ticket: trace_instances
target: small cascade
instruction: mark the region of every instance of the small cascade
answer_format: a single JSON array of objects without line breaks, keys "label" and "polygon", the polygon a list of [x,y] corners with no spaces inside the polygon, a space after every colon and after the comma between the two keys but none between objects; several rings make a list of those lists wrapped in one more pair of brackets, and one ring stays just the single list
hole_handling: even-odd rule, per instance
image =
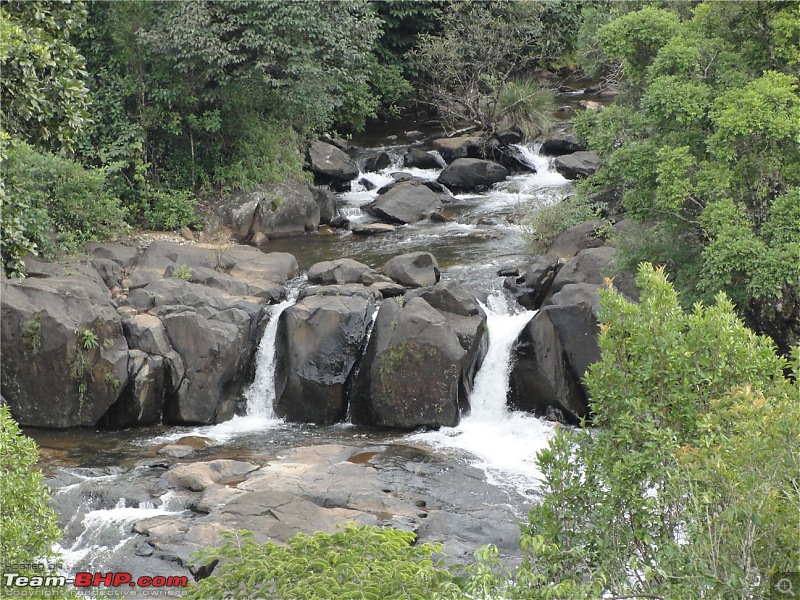
[{"label": "small cascade", "polygon": [[537,143],[522,145],[513,145],[520,153],[521,160],[528,165],[534,168],[536,172],[529,182],[534,188],[551,188],[564,186],[572,182],[565,178],[552,167],[552,157],[548,157],[540,154],[541,142]]},{"label": "small cascade", "polygon": [[530,414],[508,410],[506,403],[509,380],[511,348],[518,335],[535,313],[530,311],[515,313],[509,310],[505,297],[498,294],[490,296],[486,307],[489,342],[488,352],[476,377],[470,399],[471,412],[457,427],[411,435],[408,439],[443,449],[454,449],[468,452],[476,458],[473,464],[485,471],[490,482],[501,485],[510,485],[526,496],[533,494],[541,475],[536,464],[536,452],[546,446],[552,432],[552,426]]},{"label": "small cascade", "polygon": [[290,290],[287,299],[270,308],[270,319],[265,329],[257,350],[254,381],[244,393],[247,403],[247,416],[272,420],[276,419],[273,406],[275,399],[275,379],[276,337],[279,318],[282,312],[297,301],[298,290]]}]

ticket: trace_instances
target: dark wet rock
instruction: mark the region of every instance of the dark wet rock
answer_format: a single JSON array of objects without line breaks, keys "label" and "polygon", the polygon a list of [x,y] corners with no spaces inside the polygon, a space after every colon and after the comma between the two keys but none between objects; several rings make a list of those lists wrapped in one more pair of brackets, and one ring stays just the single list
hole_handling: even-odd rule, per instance
[{"label": "dark wet rock", "polygon": [[395,185],[367,206],[365,210],[376,217],[392,224],[402,224],[413,223],[429,217],[432,213],[441,209],[445,194],[437,194],[425,186],[409,182],[404,182]]},{"label": "dark wet rock", "polygon": [[[183,359],[173,348],[163,324],[158,317],[148,314],[130,314],[122,316],[122,326],[131,351],[139,350],[153,356],[157,356],[164,359],[166,377],[164,382],[166,387],[166,393],[176,393],[186,373]],[[115,410],[127,413],[128,409],[124,408],[125,402],[121,402]],[[154,297],[150,296],[155,303]]]},{"label": "dark wet rock", "polygon": [[404,155],[403,160],[404,166],[408,167],[424,169],[439,169],[445,166],[444,160],[437,154],[417,148],[412,148]]},{"label": "dark wet rock", "polygon": [[389,299],[382,304],[375,323],[369,344],[356,377],[351,394],[351,414],[354,423],[404,429],[412,429],[422,426],[435,427],[456,425],[459,419],[459,395],[463,373],[473,365],[464,364],[468,359],[475,360],[475,356],[464,349],[457,333],[446,317],[420,297],[409,299],[404,305]]},{"label": "dark wet rock", "polygon": [[390,156],[385,152],[380,152],[363,158],[362,169],[365,172],[376,172],[384,169],[390,166],[391,162]]},{"label": "dark wet rock", "polygon": [[360,356],[375,307],[374,299],[354,295],[346,296],[317,295],[304,298],[281,313],[276,340],[276,388],[275,413],[292,421],[331,424],[344,418],[346,411],[345,388],[354,365]]},{"label": "dark wet rock", "polygon": [[379,234],[390,233],[396,230],[396,226],[383,223],[371,223],[369,224],[358,224],[352,225],[351,230],[353,234],[365,236]]},{"label": "dark wet rock", "polygon": [[331,219],[330,226],[339,229],[346,229],[350,225],[350,221],[344,215],[338,214]]},{"label": "dark wet rock", "polygon": [[584,283],[565,284],[558,293],[553,295],[549,302],[553,305],[562,306],[577,304],[586,304],[592,307],[593,312],[598,315],[601,309],[600,302],[599,291],[605,287],[600,285]]},{"label": "dark wet rock", "polygon": [[[481,309],[474,291],[454,281],[440,282],[433,286],[414,290],[407,293],[406,300],[416,297],[421,297],[435,309],[463,316],[474,316],[481,315],[483,311]],[[484,293],[482,300],[486,300]]]},{"label": "dark wet rock", "polygon": [[377,282],[368,286],[372,289],[378,291],[382,298],[391,298],[401,296],[407,292],[405,286],[392,282]]},{"label": "dark wet rock", "polygon": [[544,416],[552,407],[562,412],[570,423],[576,423],[582,418],[588,416],[589,398],[582,379],[589,365],[599,360],[600,352],[597,342],[598,328],[596,316],[591,306],[586,303],[562,306],[549,306],[541,309],[521,332],[512,350],[512,369],[509,381],[509,405],[515,410],[525,410]]},{"label": "dark wet rock", "polygon": [[333,145],[320,141],[314,141],[309,145],[308,156],[309,169],[317,176],[325,180],[342,183],[348,182],[357,177],[359,171],[355,164],[345,152]]},{"label": "dark wet rock", "polygon": [[415,252],[397,256],[389,260],[383,267],[383,273],[398,283],[407,287],[424,287],[434,285],[439,281],[440,275],[439,265],[435,257],[430,252]]},{"label": "dark wet rock", "polygon": [[548,247],[548,253],[554,254],[563,258],[569,258],[574,256],[582,250],[590,248],[596,248],[604,245],[605,241],[598,236],[598,231],[608,223],[602,220],[597,220],[578,224],[562,232],[555,237]]},{"label": "dark wet rock", "polygon": [[437,181],[452,191],[474,191],[487,188],[496,183],[505,179],[508,175],[508,169],[496,163],[480,159],[466,158],[458,158],[442,171]]},{"label": "dark wet rock", "polygon": [[530,310],[534,310],[540,307],[547,295],[550,287],[560,268],[559,260],[553,255],[547,255],[536,257],[525,269],[521,277],[507,277],[504,282],[504,287],[510,291],[520,305]]},{"label": "dark wet rock", "polygon": [[370,276],[377,276],[377,273],[371,268],[364,264],[349,258],[344,258],[331,261],[325,261],[314,264],[308,270],[307,276],[309,283],[323,285],[357,283],[365,283],[365,277],[369,280]]},{"label": "dark wet rock", "polygon": [[122,271],[118,263],[112,260],[103,258],[94,258],[89,260],[89,264],[95,269],[107,287],[111,289],[120,285],[122,277]]},{"label": "dark wet rock", "polygon": [[314,199],[317,203],[319,207],[319,225],[330,224],[337,214],[336,204],[337,202],[335,194],[328,189],[312,186],[310,189]]},{"label": "dark wet rock", "polygon": [[581,143],[577,136],[571,133],[564,133],[545,139],[542,143],[540,150],[541,154],[559,156],[584,151],[586,150],[585,145]]},{"label": "dark wet rock", "polygon": [[103,424],[112,427],[125,427],[157,424],[162,417],[165,395],[165,382],[167,368],[164,357],[147,353],[136,349],[130,350],[129,363],[129,381],[119,399],[108,411],[103,419]]},{"label": "dark wet rock", "polygon": [[522,134],[515,130],[503,130],[495,132],[494,138],[502,144],[507,146],[509,145],[522,143],[523,139]]},{"label": "dark wet rock", "polygon": [[553,162],[553,166],[557,172],[566,178],[571,179],[579,179],[591,175],[597,171],[599,167],[599,158],[595,152],[589,151],[579,151],[571,154],[567,154],[557,157]]},{"label": "dark wet rock", "polygon": [[481,155],[481,148],[484,142],[485,137],[478,135],[472,136],[464,136],[449,138],[440,138],[432,141],[432,146],[442,157],[448,165],[457,159],[471,157],[477,157]]},{"label": "dark wet rock", "polygon": [[3,396],[16,420],[23,425],[58,428],[94,425],[119,397],[128,382],[128,346],[123,334],[120,317],[110,299],[108,290],[93,270],[79,271],[74,274],[49,277],[30,277],[23,281],[3,279],[1,316],[3,353],[1,364]]}]

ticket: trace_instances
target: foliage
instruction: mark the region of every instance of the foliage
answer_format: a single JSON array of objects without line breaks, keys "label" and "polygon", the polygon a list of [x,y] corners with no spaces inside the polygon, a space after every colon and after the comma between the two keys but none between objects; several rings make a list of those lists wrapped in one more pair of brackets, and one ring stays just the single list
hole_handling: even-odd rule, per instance
[{"label": "foliage", "polygon": [[145,210],[145,220],[150,229],[172,231],[185,226],[191,228],[201,226],[203,221],[196,211],[197,200],[191,193],[185,190],[171,192],[156,190],[149,194],[150,200],[149,205]]},{"label": "foliage", "polygon": [[554,93],[549,89],[541,86],[535,82],[526,80],[517,80],[506,83],[499,91],[493,121],[503,128],[516,128],[521,132],[526,140],[533,140],[547,132],[553,123],[552,114],[555,107]]},{"label": "foliage", "polygon": [[82,2],[50,2],[39,0],[30,0],[23,2],[4,2],[0,8],[0,54],[3,76],[0,80],[0,95],[3,99],[3,130],[44,150],[69,150],[74,146],[75,137],[87,123],[89,102],[88,89],[84,82],[86,75],[83,58],[72,44],[70,38],[82,26],[87,10]]},{"label": "foliage", "polygon": [[172,276],[181,280],[188,281],[192,278],[193,270],[185,264],[181,264],[180,266],[173,271]]},{"label": "foliage", "polygon": [[99,346],[99,339],[97,335],[89,329],[80,329],[75,332],[80,346],[85,350],[89,350]]},{"label": "foliage", "polygon": [[0,564],[31,564],[54,557],[52,546],[61,536],[55,512],[48,506],[49,496],[41,474],[35,467],[39,457],[35,442],[21,433],[7,406],[3,405],[0,409],[0,492]]},{"label": "foliage", "polygon": [[[598,29],[597,38],[610,58],[622,60],[629,87],[615,107],[595,113],[587,111],[576,119],[576,131],[607,160],[585,185],[588,189],[615,187],[623,197],[623,205],[629,217],[652,223],[655,230],[625,244],[628,264],[645,259],[674,266],[677,285],[686,299],[710,301],[719,289],[726,291],[750,326],[773,337],[783,353],[800,340],[800,263],[797,259],[797,233],[800,229],[793,206],[800,180],[800,95],[794,56],[785,44],[800,31],[800,14],[793,3],[767,2],[702,2],[682,12],[650,6],[623,15]],[[786,233],[777,237],[770,232],[777,226]]]},{"label": "foliage", "polygon": [[[124,228],[125,211],[121,209],[118,199],[109,194],[104,170],[98,169],[88,170],[72,160],[39,152],[24,142],[11,144],[3,166],[9,211],[15,214],[28,248],[35,248],[46,257],[51,258],[62,252],[74,249],[81,243],[110,237]],[[7,238],[19,246],[14,237],[8,238],[3,235],[4,255]],[[6,264],[7,272],[15,271]]]},{"label": "foliage", "polygon": [[652,594],[686,598],[725,597],[764,597],[768,575],[795,568],[800,503],[794,486],[800,474],[800,388],[783,377],[786,363],[776,355],[769,339],[752,334],[734,315],[732,305],[721,293],[713,306],[696,305],[690,313],[684,312],[663,271],[642,264],[637,281],[641,291],[640,304],[631,304],[613,289],[601,292],[601,360],[590,367],[586,380],[592,399],[593,430],[560,430],[538,457],[544,476],[544,498],[531,512],[523,536],[525,543],[556,544],[559,551],[544,558],[531,552],[528,563],[532,573],[557,574],[565,580],[602,580],[613,594]]},{"label": "foliage", "polygon": [[206,565],[215,560],[222,561],[211,577],[205,579],[189,591],[189,598],[236,597],[243,595],[265,598],[373,598],[377,600],[397,598],[430,598],[433,593],[455,598],[458,590],[454,576],[433,558],[442,548],[437,544],[414,544],[415,534],[385,528],[348,526],[331,535],[321,532],[310,535],[298,534],[289,539],[284,547],[271,542],[261,545],[255,543],[251,531],[223,534],[227,541],[219,550],[207,549],[193,556],[195,564]]},{"label": "foliage", "polygon": [[578,224],[599,218],[599,212],[597,208],[580,196],[570,196],[557,202],[538,206],[531,209],[523,221],[523,231],[533,254],[545,252],[555,237],[562,232]]},{"label": "foliage", "polygon": [[449,2],[443,12],[441,22],[441,32],[436,34],[428,33],[421,35],[418,46],[411,54],[420,73],[423,87],[447,124],[452,127],[465,123],[473,124],[491,130],[496,124],[498,94],[509,79],[520,75],[543,59],[543,50],[538,44],[543,37],[543,26],[540,16],[540,4],[532,2],[527,3],[507,2],[469,3]]}]

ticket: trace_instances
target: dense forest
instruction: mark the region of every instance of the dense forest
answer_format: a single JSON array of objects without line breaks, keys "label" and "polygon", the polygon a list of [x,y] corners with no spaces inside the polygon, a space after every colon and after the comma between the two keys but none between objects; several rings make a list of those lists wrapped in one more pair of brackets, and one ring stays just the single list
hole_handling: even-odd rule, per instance
[{"label": "dense forest", "polygon": [[[619,92],[611,106],[576,116],[575,131],[602,163],[545,226],[564,229],[578,220],[621,214],[635,223],[620,240],[618,269],[638,273],[641,303],[628,303],[612,289],[603,296],[602,359],[589,372],[594,429],[559,432],[539,458],[545,476],[541,499],[523,526],[524,565],[511,570],[495,561],[491,547],[480,551],[478,564],[461,569],[430,560],[439,548],[413,546],[413,539],[397,534],[347,529],[338,536],[300,539],[287,547],[260,546],[245,537],[197,559],[228,558],[224,569],[195,590],[196,597],[220,597],[262,587],[262,594],[284,598],[287,588],[306,595],[292,597],[756,598],[781,574],[799,569],[800,393],[800,2],[775,0],[740,1],[551,0],[457,2],[452,0],[289,2],[280,0],[193,0],[184,2],[6,1],[0,7],[0,54],[2,55],[2,258],[6,276],[25,276],[24,257],[32,252],[49,260],[79,249],[85,243],[141,229],[203,228],[203,213],[227,194],[266,182],[305,179],[304,154],[309,141],[323,134],[351,135],[375,122],[420,115],[439,120],[443,129],[515,127],[534,140],[548,126],[554,98],[548,83],[566,77],[587,79]],[[18,537],[3,542],[4,555],[25,539],[24,560],[46,551],[56,534],[48,517],[39,541]],[[2,514],[13,514],[23,497],[4,484]],[[4,412],[2,431],[10,446],[21,437]],[[351,547],[348,564],[324,562]],[[35,452],[26,445],[21,450],[28,466]]]}]

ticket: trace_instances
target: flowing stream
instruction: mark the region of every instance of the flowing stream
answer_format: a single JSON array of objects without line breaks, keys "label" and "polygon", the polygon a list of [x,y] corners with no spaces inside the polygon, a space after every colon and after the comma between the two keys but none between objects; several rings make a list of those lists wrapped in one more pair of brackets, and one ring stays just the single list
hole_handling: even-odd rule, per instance
[{"label": "flowing stream", "polygon": [[[345,423],[327,427],[287,423],[275,417],[271,407],[274,400],[275,337],[279,314],[295,301],[300,280],[286,301],[270,308],[270,318],[257,351],[255,379],[246,391],[247,414],[218,425],[202,427],[158,427],[119,431],[30,432],[42,446],[48,481],[54,491],[54,504],[67,530],[61,545],[67,571],[120,569],[155,574],[141,537],[130,533],[134,523],[149,516],[184,513],[188,505],[188,496],[170,490],[163,480],[164,462],[155,452],[162,446],[186,438],[203,440],[202,459],[227,458],[250,460],[279,455],[287,449],[333,443],[370,448],[419,448],[437,455],[437,459],[456,465],[472,465],[485,473],[485,478],[504,493],[518,515],[524,514],[537,487],[536,451],[547,443],[553,426],[530,415],[509,411],[505,406],[511,344],[534,313],[521,311],[503,294],[499,266],[524,263],[528,256],[520,222],[532,205],[557,201],[571,191],[571,184],[550,168],[548,159],[540,155],[536,146],[526,144],[518,148],[536,172],[514,175],[482,194],[457,194],[455,202],[445,207],[449,220],[443,223],[423,222],[398,228],[394,233],[377,236],[314,236],[271,242],[269,250],[294,253],[303,271],[318,261],[350,257],[377,268],[394,255],[425,249],[437,256],[444,280],[453,279],[489,294],[487,305],[489,348],[470,397],[471,412],[457,427],[413,434],[370,430]],[[379,173],[363,173],[351,191],[339,195],[340,210],[353,222],[372,220],[361,208],[378,196],[376,189],[392,180],[391,172],[402,171],[434,181],[441,171],[402,168],[402,155],[408,144],[366,149],[363,153],[388,152],[393,164]],[[167,565],[162,574],[175,574]],[[438,485],[434,476],[428,485]]]}]

